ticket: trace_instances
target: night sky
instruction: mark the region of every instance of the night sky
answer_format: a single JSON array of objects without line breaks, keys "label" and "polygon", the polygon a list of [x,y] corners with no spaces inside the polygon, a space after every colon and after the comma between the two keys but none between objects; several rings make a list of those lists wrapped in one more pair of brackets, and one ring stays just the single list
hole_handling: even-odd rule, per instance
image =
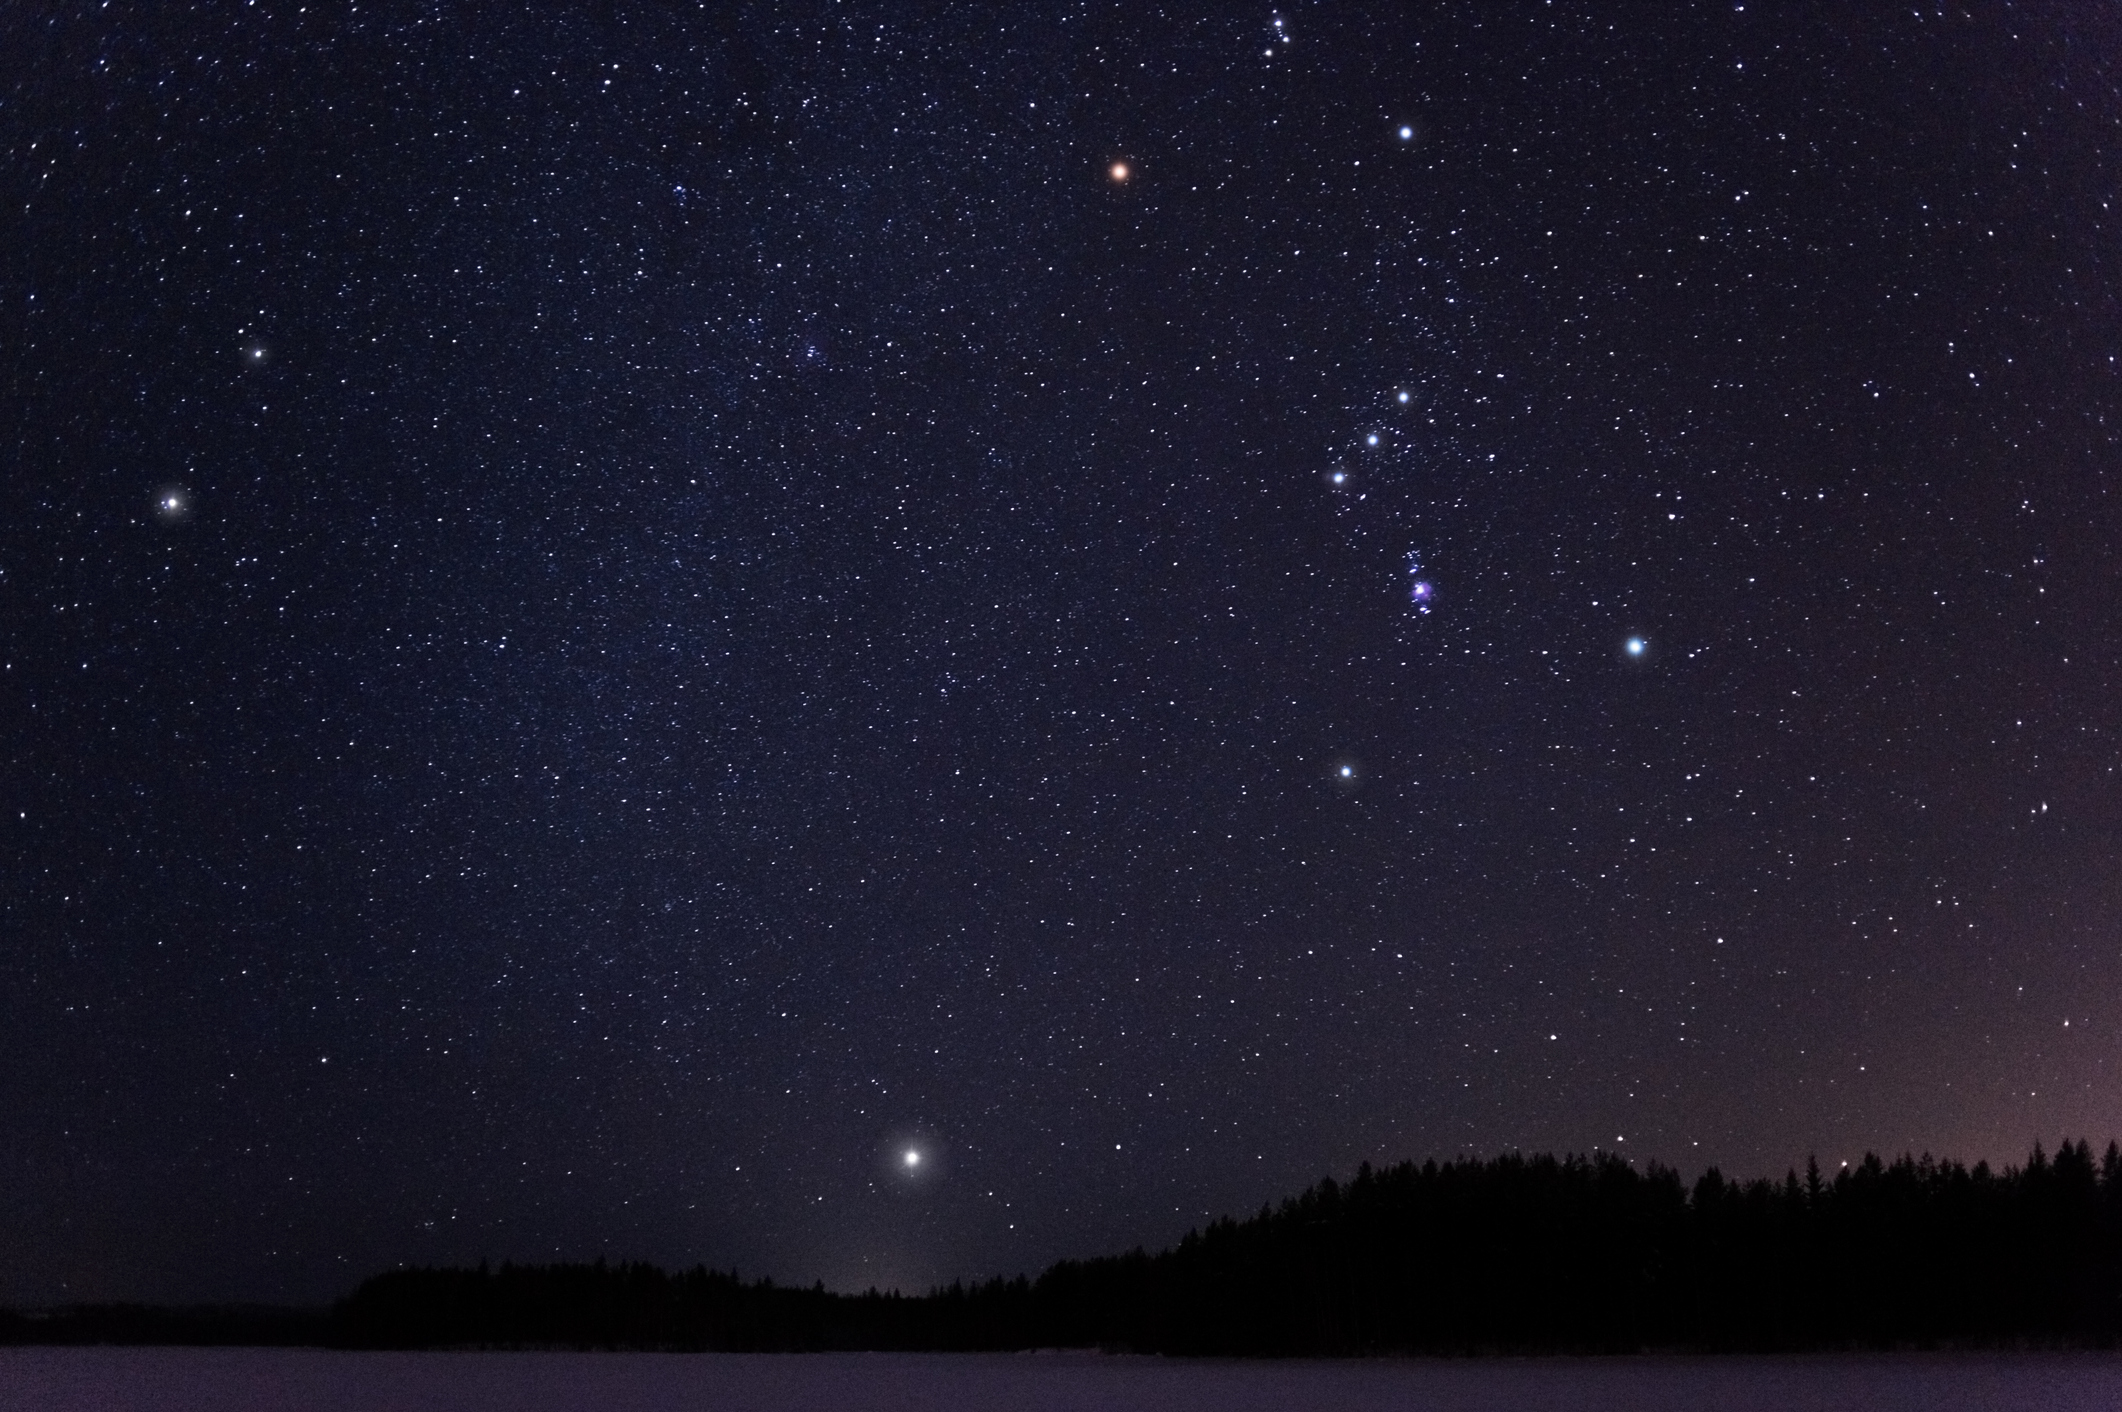
[{"label": "night sky", "polygon": [[1178,1236],[1366,1161],[1568,1149],[1754,1176],[1881,1149],[2017,1162],[2035,1140],[2122,1133],[2122,23],[2108,5],[1484,4],[1092,5],[20,3],[0,12],[0,1299],[327,1300],[394,1262],[646,1258],[858,1289],[1009,1272]]}]

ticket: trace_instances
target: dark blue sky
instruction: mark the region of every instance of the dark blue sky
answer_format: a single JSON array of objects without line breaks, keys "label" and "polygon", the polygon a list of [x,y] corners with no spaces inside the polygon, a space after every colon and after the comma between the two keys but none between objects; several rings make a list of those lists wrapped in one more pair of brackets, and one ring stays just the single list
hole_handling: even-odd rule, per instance
[{"label": "dark blue sky", "polygon": [[0,412],[8,510],[0,525],[0,1298],[325,1299],[394,1261],[628,1257],[905,1288],[1174,1237],[1364,1160],[1592,1147],[1749,1176],[1879,1148],[2011,1161],[2036,1138],[2114,1136],[2122,1093],[2122,593],[2116,548],[2122,27],[2098,7],[1328,3],[1262,7],[605,4],[19,6],[0,18]]}]

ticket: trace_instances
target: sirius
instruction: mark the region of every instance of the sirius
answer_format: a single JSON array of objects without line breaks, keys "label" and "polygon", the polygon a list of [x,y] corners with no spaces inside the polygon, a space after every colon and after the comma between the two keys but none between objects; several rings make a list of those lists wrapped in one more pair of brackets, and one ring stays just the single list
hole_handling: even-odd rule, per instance
[{"label": "sirius", "polygon": [[1643,655],[1647,647],[1645,640],[1639,637],[1630,637],[1625,644],[1625,650],[1631,657],[1639,657]]}]

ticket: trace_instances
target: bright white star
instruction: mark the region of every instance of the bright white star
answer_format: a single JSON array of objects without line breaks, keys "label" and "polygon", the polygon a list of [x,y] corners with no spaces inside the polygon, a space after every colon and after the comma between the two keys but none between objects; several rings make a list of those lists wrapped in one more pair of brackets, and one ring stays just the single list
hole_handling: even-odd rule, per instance
[{"label": "bright white star", "polygon": [[1625,649],[1630,656],[1640,656],[1645,652],[1647,645],[1645,641],[1639,637],[1630,637],[1625,644]]},{"label": "bright white star", "polygon": [[922,1159],[918,1150],[909,1149],[904,1153],[903,1160],[905,1166],[910,1169],[918,1167]]}]

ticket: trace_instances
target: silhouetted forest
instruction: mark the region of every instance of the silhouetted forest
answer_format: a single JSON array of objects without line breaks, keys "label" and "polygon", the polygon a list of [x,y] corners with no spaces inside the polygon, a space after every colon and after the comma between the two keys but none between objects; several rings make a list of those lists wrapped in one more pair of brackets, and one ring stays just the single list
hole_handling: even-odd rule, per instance
[{"label": "silhouetted forest", "polygon": [[[372,1277],[315,1324],[316,1341],[354,1347],[557,1346],[751,1350],[893,1349],[980,1350],[1091,1346],[1175,1354],[1298,1355],[2006,1345],[2113,1345],[2122,1333],[2122,1148],[2097,1159],[2082,1141],[2005,1171],[1911,1158],[1738,1184],[1710,1170],[1689,1188],[1674,1171],[1607,1158],[1506,1157],[1361,1170],[1350,1183],[1325,1182],[1248,1220],[1220,1220],[1165,1251],[1059,1263],[1038,1276],[928,1292],[839,1295],[698,1268],[674,1274],[641,1264],[396,1270]],[[96,1310],[0,1322],[3,1341],[93,1341]],[[273,1327],[298,1341],[299,1315]]]}]

